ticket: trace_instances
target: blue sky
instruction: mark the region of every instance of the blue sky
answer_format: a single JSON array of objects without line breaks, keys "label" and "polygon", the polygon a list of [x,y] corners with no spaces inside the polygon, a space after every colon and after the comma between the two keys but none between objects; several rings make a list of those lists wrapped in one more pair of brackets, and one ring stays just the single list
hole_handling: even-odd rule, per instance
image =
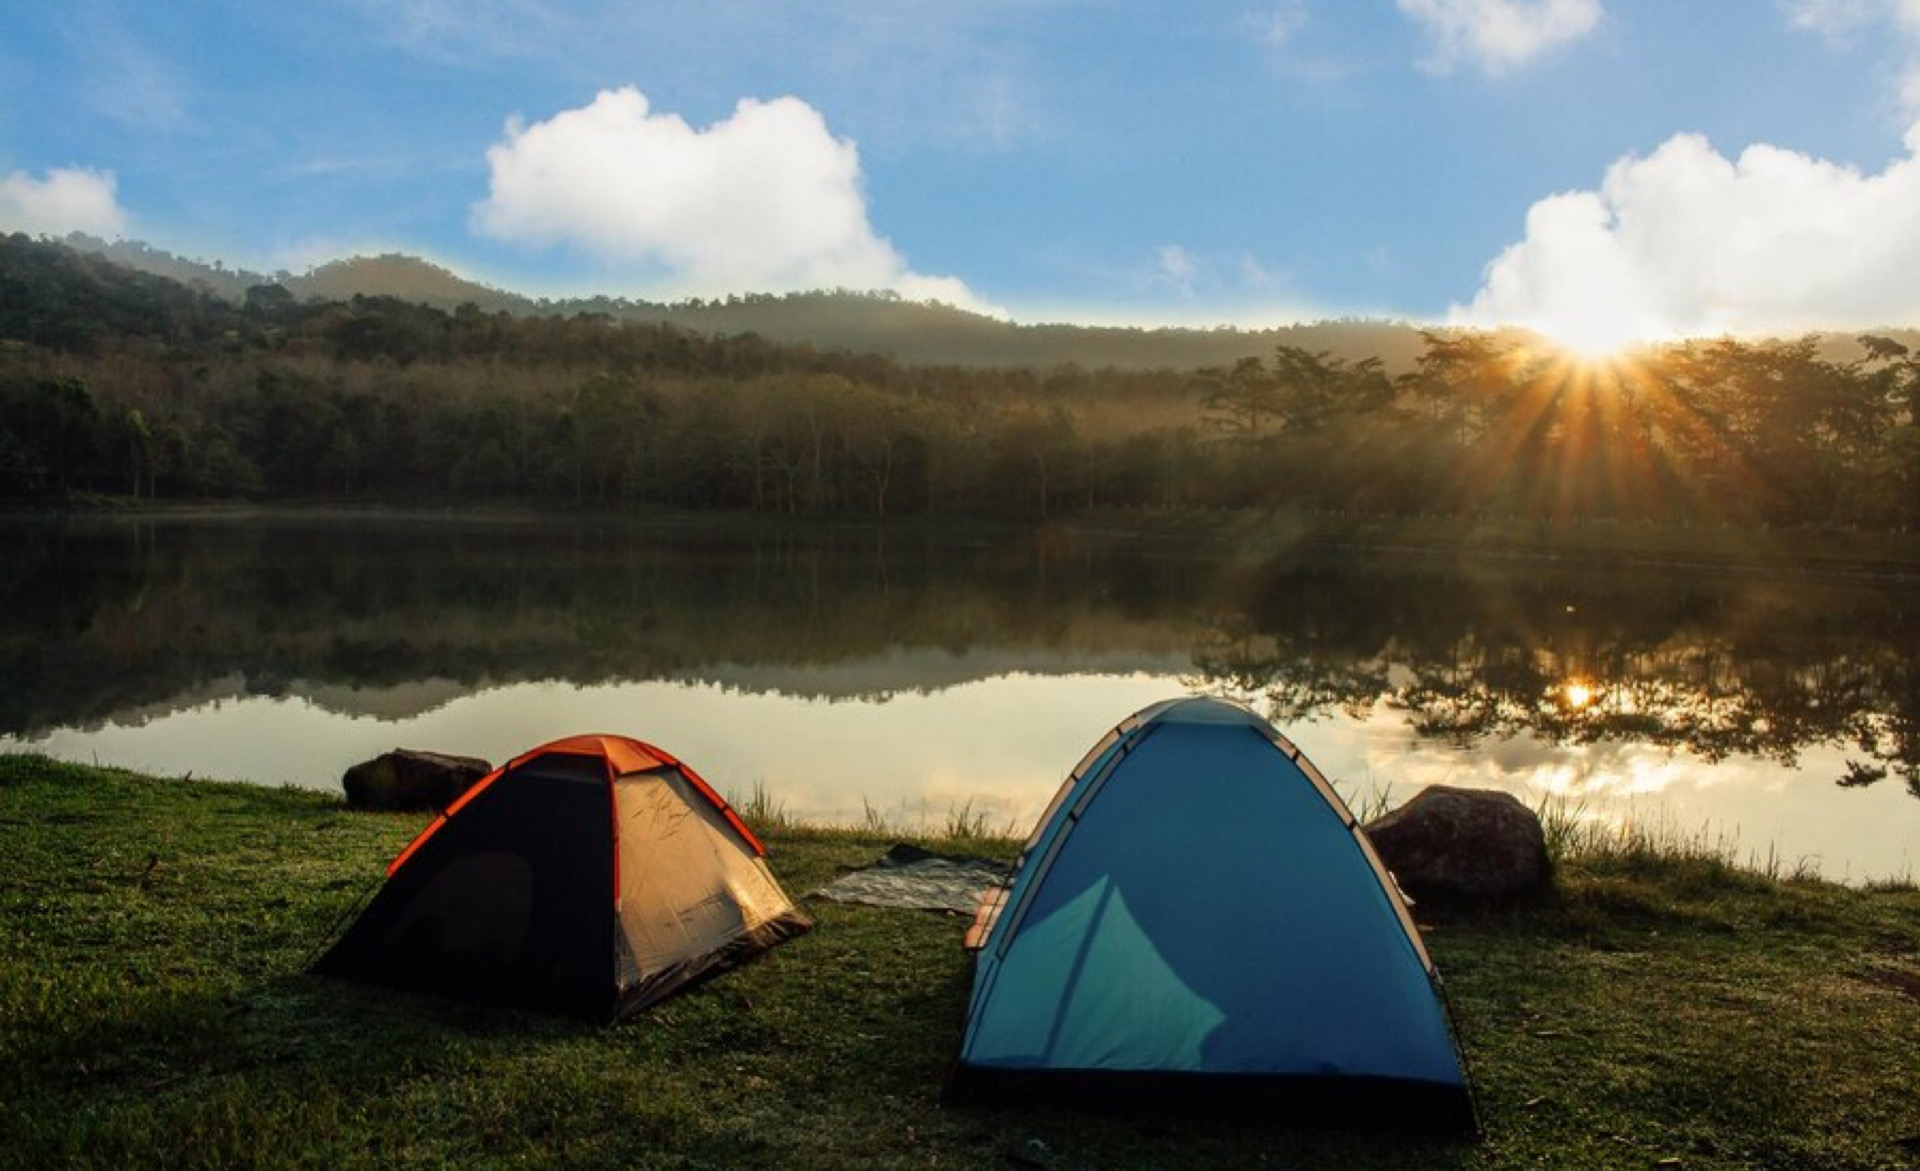
[{"label": "blue sky", "polygon": [[291,271],[356,251],[411,251],[498,285],[534,293],[606,292],[668,298],[832,284],[892,288],[1038,320],[1251,324],[1350,314],[1539,325],[1593,344],[1672,333],[1920,323],[1920,0],[1258,0],[1252,3],[867,0],[660,3],[541,0],[308,0],[295,4],[15,0],[0,11],[0,228],[127,235],[196,257]]}]

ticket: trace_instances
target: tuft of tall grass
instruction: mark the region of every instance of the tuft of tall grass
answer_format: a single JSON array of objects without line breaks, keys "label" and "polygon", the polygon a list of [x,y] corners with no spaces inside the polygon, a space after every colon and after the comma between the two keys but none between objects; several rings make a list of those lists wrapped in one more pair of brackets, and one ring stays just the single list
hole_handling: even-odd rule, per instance
[{"label": "tuft of tall grass", "polygon": [[1603,824],[1587,817],[1587,806],[1584,798],[1571,803],[1564,795],[1546,794],[1534,809],[1543,830],[1548,858],[1555,864],[1601,847],[1600,838],[1604,836]]},{"label": "tuft of tall grass", "polygon": [[750,793],[739,800],[729,799],[743,818],[758,831],[763,828],[772,833],[803,830],[858,833],[874,838],[970,845],[1002,844],[1022,840],[1026,834],[1012,817],[997,824],[989,811],[977,808],[972,798],[958,805],[949,804],[943,814],[923,807],[916,814],[898,817],[875,805],[869,797],[862,796],[859,820],[847,822],[811,820],[794,816],[783,802],[773,796],[757,781]]},{"label": "tuft of tall grass", "polygon": [[1914,875],[1909,872],[1903,875],[1869,880],[1862,884],[1861,889],[1869,893],[1880,894],[1906,894],[1920,891],[1920,882],[1916,882]]},{"label": "tuft of tall grass", "polygon": [[1350,796],[1341,782],[1331,781],[1332,786],[1358,822],[1364,825],[1369,824],[1389,812],[1400,803],[1395,798],[1393,781],[1389,781],[1377,787],[1371,787],[1357,797]]},{"label": "tuft of tall grass", "polygon": [[1003,827],[991,824],[987,811],[975,810],[971,797],[965,803],[957,807],[950,805],[945,815],[939,836],[947,840],[959,842],[981,842],[1014,840],[1022,836],[1018,831],[1014,820],[1010,817]]},{"label": "tuft of tall grass", "polygon": [[776,833],[797,828],[797,820],[790,816],[784,801],[774,797],[761,780],[755,780],[749,794],[742,798],[728,796],[728,802],[745,822],[758,833]]},{"label": "tuft of tall grass", "polygon": [[1821,880],[1818,858],[1783,855],[1771,841],[1763,851],[1743,847],[1738,830],[1706,823],[1691,829],[1664,815],[1648,821],[1629,810],[1626,816],[1611,820],[1592,811],[1584,798],[1570,802],[1564,795],[1547,794],[1534,809],[1543,827],[1549,859],[1554,863],[1604,864],[1629,869],[1691,869],[1705,876],[1759,876],[1776,882],[1801,883]]}]

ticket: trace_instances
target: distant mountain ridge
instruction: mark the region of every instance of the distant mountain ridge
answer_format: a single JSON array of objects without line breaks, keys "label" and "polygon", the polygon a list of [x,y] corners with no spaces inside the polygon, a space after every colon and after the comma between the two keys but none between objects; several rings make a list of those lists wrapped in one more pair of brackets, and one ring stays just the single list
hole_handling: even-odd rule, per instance
[{"label": "distant mountain ridge", "polygon": [[[284,271],[268,274],[186,259],[136,241],[110,241],[75,233],[62,243],[136,270],[170,279],[238,304],[255,285],[278,284],[302,300],[347,301],[356,296],[389,297],[450,311],[469,303],[489,313],[555,316],[598,313],[620,321],[670,324],[716,338],[752,333],[781,344],[887,355],[906,364],[987,367],[1182,370],[1229,365],[1243,358],[1270,355],[1277,346],[1293,346],[1353,362],[1376,357],[1390,374],[1411,370],[1425,349],[1421,330],[1436,328],[1400,321],[1345,319],[1260,329],[1017,324],[937,303],[907,301],[892,293],[837,290],[774,295],[760,294],[668,303],[604,296],[555,300],[531,298],[474,281],[424,259],[397,253],[339,259],[297,275]],[[1846,361],[1863,353],[1851,332],[1821,333],[1827,356]],[[1874,330],[1920,351],[1920,328]]]},{"label": "distant mountain ridge", "polygon": [[490,312],[528,313],[539,311],[537,302],[459,276],[450,270],[421,259],[396,253],[376,256],[358,256],[329,262],[309,270],[306,274],[278,281],[303,300],[351,300],[355,295],[388,296],[451,311],[468,302]]},{"label": "distant mountain ridge", "polygon": [[137,241],[109,241],[75,232],[59,242],[77,251],[92,253],[129,268],[167,278],[236,304],[243,303],[249,287],[278,284],[302,300],[349,300],[354,296],[388,296],[450,310],[469,302],[489,311],[527,313],[539,311],[541,303],[463,278],[452,271],[418,258],[397,254],[352,257],[320,264],[301,276],[282,270],[269,274],[246,269],[227,268],[221,261],[207,262],[183,258]]},{"label": "distant mountain ridge", "polygon": [[449,311],[470,303],[485,311],[527,315],[603,314],[616,320],[672,324],[714,337],[754,333],[775,342],[890,356],[910,364],[1044,368],[1071,364],[1091,369],[1187,369],[1228,364],[1287,344],[1352,360],[1377,357],[1392,370],[1408,369],[1424,348],[1417,326],[1399,322],[1347,320],[1255,330],[1015,324],[946,305],[905,300],[891,293],[838,290],[775,295],[757,294],[670,304],[604,296],[555,300],[531,298],[476,282],[420,258],[399,254],[353,257],[322,264],[299,276],[282,270],[269,274],[186,259],[136,241],[108,241],[75,233],[62,243],[139,271],[161,276],[237,304],[254,285],[278,284],[302,300],[349,300],[355,296],[388,296]]}]

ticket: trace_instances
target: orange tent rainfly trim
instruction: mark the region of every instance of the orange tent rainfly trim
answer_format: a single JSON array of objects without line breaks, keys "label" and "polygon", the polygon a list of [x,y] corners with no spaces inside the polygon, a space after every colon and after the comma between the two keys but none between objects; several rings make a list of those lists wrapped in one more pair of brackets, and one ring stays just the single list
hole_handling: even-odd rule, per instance
[{"label": "orange tent rainfly trim", "polygon": [[444,816],[450,817],[456,814],[472,800],[502,776],[506,769],[498,769],[477,781],[452,803],[446,808]]},{"label": "orange tent rainfly trim", "polygon": [[616,786],[609,780],[608,793],[610,805],[610,840],[612,864],[613,900],[616,915],[621,909],[622,893],[620,862],[620,815],[618,793]]},{"label": "orange tent rainfly trim", "polygon": [[561,753],[599,757],[610,763],[612,776],[646,771],[673,763],[673,759],[649,745],[626,737],[600,734],[567,737],[532,750],[512,764],[517,765],[524,760],[550,753]]},{"label": "orange tent rainfly trim", "polygon": [[658,766],[676,767],[691,784],[723,814],[725,818],[745,839],[754,849],[757,854],[764,856],[766,852],[763,844],[723,797],[691,767],[671,754],[654,745],[643,742],[633,742],[647,754],[657,759]]},{"label": "orange tent rainfly trim", "polygon": [[683,763],[679,763],[678,767],[685,778],[722,813],[726,820],[736,829],[759,856],[765,856],[766,850],[763,844],[721,795],[692,769]]},{"label": "orange tent rainfly trim", "polygon": [[678,768],[695,789],[722,814],[759,856],[767,854],[764,845],[717,791],[677,758],[649,744],[621,736],[596,734],[568,737],[531,749],[480,779],[451,804],[412,841],[386,869],[390,878],[452,817],[504,775],[544,755],[557,754],[597,757],[605,763],[613,809],[613,837],[615,872],[615,899],[619,899],[618,846],[618,807],[612,784],[618,777],[668,767]]},{"label": "orange tent rainfly trim", "polygon": [[447,821],[447,815],[443,813],[435,818],[424,830],[415,837],[389,865],[385,871],[390,879],[410,857]]},{"label": "orange tent rainfly trim", "polygon": [[385,872],[390,879],[411,856],[419,850],[447,821],[484,790],[500,778],[509,769],[516,766],[528,757],[524,756],[505,766],[494,770],[474,783],[416,836],[389,865]]}]

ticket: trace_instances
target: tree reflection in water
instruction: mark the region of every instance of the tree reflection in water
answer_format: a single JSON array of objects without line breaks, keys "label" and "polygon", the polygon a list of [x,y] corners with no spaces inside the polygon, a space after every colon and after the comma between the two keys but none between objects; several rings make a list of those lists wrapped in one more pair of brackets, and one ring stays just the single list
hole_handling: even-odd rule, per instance
[{"label": "tree reflection in water", "polygon": [[[320,688],[390,688],[432,679],[457,691],[541,678],[583,684],[670,678],[847,698],[936,689],[998,671],[1139,670],[1190,660],[1190,686],[1257,698],[1282,725],[1334,710],[1399,709],[1420,734],[1461,746],[1527,733],[1557,744],[1633,742],[1689,751],[1709,761],[1746,753],[1788,763],[1816,744],[1846,749],[1845,787],[1895,780],[1920,797],[1920,642],[1910,582],[1879,584],[1754,572],[1622,569],[1617,566],[1310,550],[1251,566],[1211,545],[1048,533],[957,536],[927,528],[809,533],[749,525],[715,534],[684,525],[545,520],[497,521],[313,519],[16,523],[0,528],[8,572],[0,583],[0,735],[27,736],[189,706],[221,694],[279,695]],[[950,652],[947,669],[886,667],[901,649]],[[836,667],[831,694],[819,669]]]},{"label": "tree reflection in water", "polygon": [[1503,574],[1419,572],[1396,567],[1292,563],[1269,566],[1244,581],[1235,606],[1214,612],[1194,652],[1195,685],[1258,697],[1282,724],[1338,706],[1358,718],[1378,703],[1405,712],[1416,732],[1461,746],[1528,733],[1557,745],[1631,741],[1687,750],[1709,761],[1745,753],[1792,765],[1807,746],[1830,743],[1857,754],[1838,783],[1858,787],[1894,775],[1920,797],[1920,678],[1909,592],[1835,583],[1783,583],[1765,576],[1541,571],[1513,567]]}]

